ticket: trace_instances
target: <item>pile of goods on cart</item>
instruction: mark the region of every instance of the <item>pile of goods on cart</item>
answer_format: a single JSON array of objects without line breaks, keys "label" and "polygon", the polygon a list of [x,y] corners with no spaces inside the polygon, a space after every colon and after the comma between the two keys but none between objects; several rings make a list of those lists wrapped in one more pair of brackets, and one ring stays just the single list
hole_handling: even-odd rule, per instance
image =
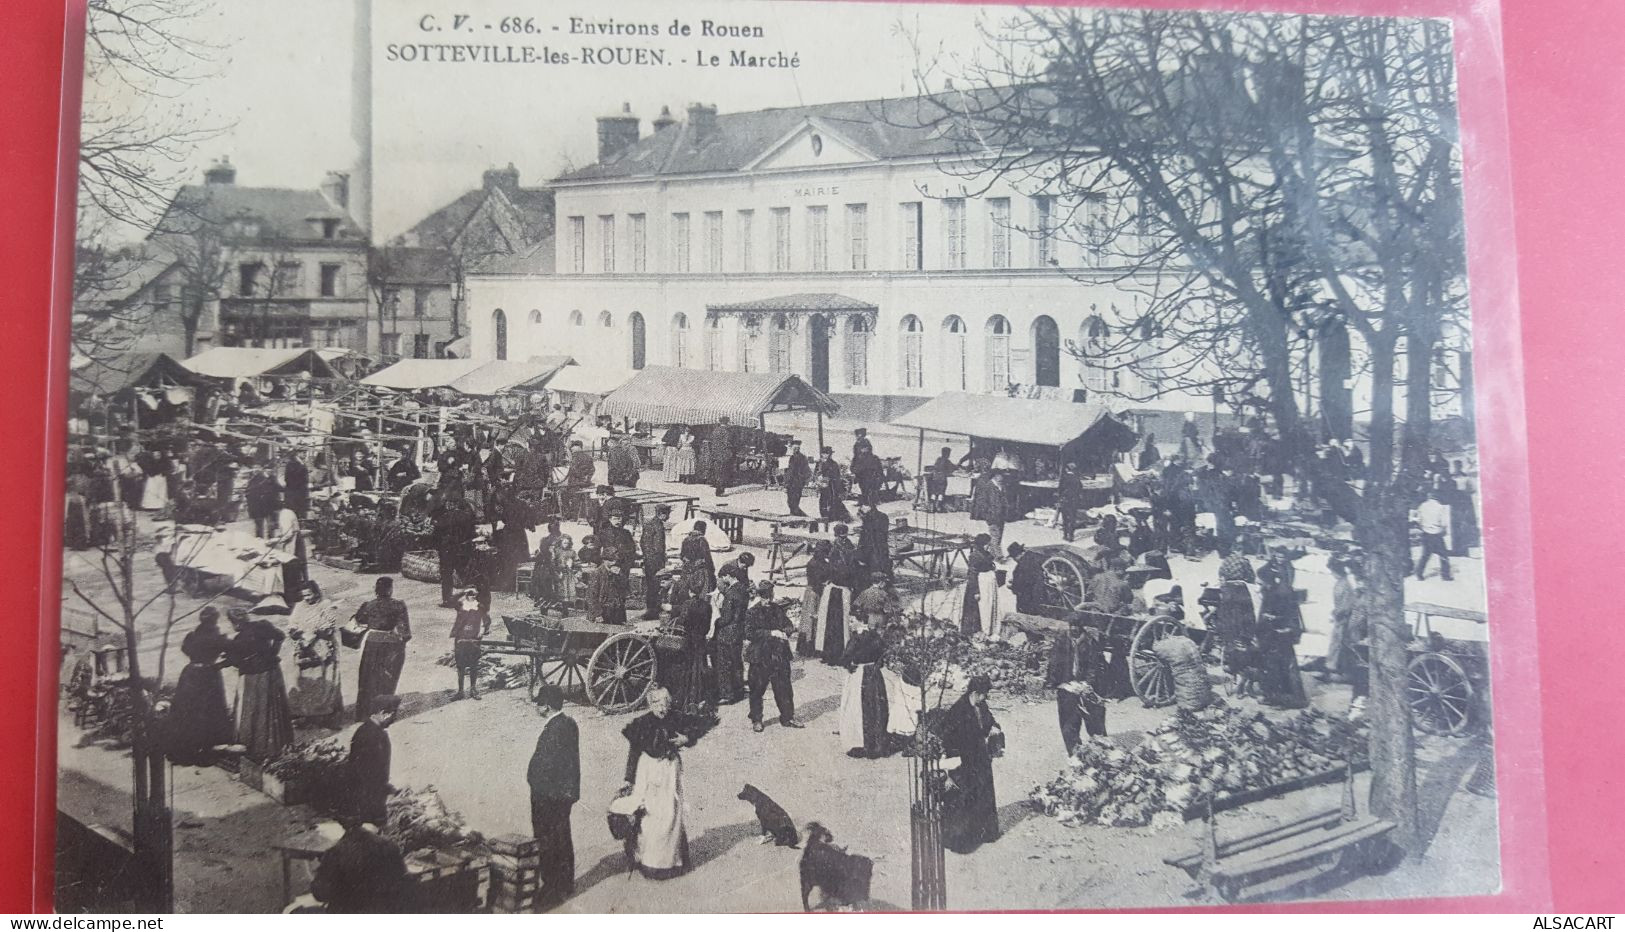
[{"label": "pile of goods on cart", "polygon": [[1183,823],[1187,814],[1206,802],[1268,789],[1302,785],[1341,775],[1351,759],[1357,767],[1364,762],[1367,734],[1365,723],[1338,718],[1310,709],[1274,716],[1217,703],[1198,712],[1177,711],[1129,750],[1104,737],[1083,742],[1064,770],[1052,782],[1032,789],[1029,798],[1036,807],[1065,824],[1164,828]]},{"label": "pile of goods on cart", "polygon": [[990,679],[995,694],[1034,701],[1046,695],[1045,681],[1046,645],[1041,639],[1012,643],[981,635],[967,636],[953,623],[915,613],[887,639],[886,664],[913,686],[920,686],[923,673],[931,690],[942,689],[951,694],[962,689],[971,676],[984,675]]}]

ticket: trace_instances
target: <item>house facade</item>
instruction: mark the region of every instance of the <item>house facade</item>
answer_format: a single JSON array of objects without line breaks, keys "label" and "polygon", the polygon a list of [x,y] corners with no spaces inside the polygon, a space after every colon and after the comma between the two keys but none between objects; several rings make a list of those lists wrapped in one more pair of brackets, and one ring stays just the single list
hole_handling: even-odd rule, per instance
[{"label": "house facade", "polygon": [[[1101,267],[1106,255],[1079,244],[1087,238],[1053,234],[1079,211],[1041,193],[1003,182],[987,187],[957,175],[945,143],[928,129],[910,129],[906,115],[881,112],[908,102],[854,102],[728,114],[694,104],[683,121],[659,118],[651,135],[639,137],[637,118],[626,112],[599,119],[600,161],[553,181],[557,219],[551,261],[494,265],[468,277],[471,354],[481,359],[567,353],[584,364],[636,368],[652,364],[736,371],[790,371],[837,395],[899,400],[903,406],[944,391],[1012,392],[1109,402],[1119,394],[1144,395],[1158,390],[1116,367],[1090,366],[1086,353],[1109,329],[1133,326],[1136,297],[1121,285],[1124,270]],[[1207,411],[1211,400],[1169,391],[1155,402],[1163,408]]]}]

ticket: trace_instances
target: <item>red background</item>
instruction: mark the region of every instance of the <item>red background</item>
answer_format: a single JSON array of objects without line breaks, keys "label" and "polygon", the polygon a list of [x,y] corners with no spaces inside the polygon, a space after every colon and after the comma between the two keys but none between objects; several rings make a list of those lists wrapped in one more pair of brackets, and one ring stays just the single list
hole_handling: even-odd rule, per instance
[{"label": "red background", "polygon": [[[1614,564],[1622,491],[1615,474],[1625,458],[1625,433],[1614,424],[1625,397],[1625,348],[1616,296],[1625,294],[1625,264],[1617,254],[1622,181],[1616,164],[1625,147],[1624,4],[1586,0],[1501,0],[1512,183],[1507,191],[1492,160],[1489,183],[1474,178],[1469,141],[1469,197],[1495,199],[1474,216],[1504,218],[1509,195],[1517,223],[1516,266],[1493,231],[1474,245],[1474,305],[1502,303],[1515,287],[1521,316],[1530,491],[1516,481],[1485,497],[1490,527],[1498,507],[1518,526],[1523,508],[1533,517],[1532,552],[1538,614],[1497,615],[1500,625],[1537,636],[1547,812],[1542,819],[1510,819],[1506,830],[1507,896],[1399,904],[1397,908],[1592,912],[1619,908],[1625,870],[1625,803],[1618,771],[1625,758],[1625,690],[1618,669],[1623,574]],[[0,178],[7,179],[8,205],[0,232],[5,351],[0,409],[0,527],[0,567],[8,612],[0,642],[9,662],[0,682],[0,825],[0,911],[49,910],[54,712],[51,665],[35,661],[55,640],[39,636],[56,624],[56,529],[43,526],[41,513],[59,508],[65,316],[50,313],[70,274],[52,258],[70,253],[71,227],[57,225],[58,178],[73,166],[70,144],[77,124],[76,85],[63,95],[63,74],[78,74],[77,50],[66,52],[64,7],[84,0],[5,0],[0,17]],[[1344,12],[1392,12],[1404,0],[1305,1],[1297,6]],[[1539,864],[1549,831],[1549,881],[1517,873],[1519,862]],[[1501,779],[1535,787],[1510,762],[1502,740]],[[1535,727],[1532,716],[1503,702],[1498,717]],[[1478,338],[1501,341],[1519,318],[1497,313],[1491,320],[1507,329]],[[1450,0],[1404,3],[1417,12],[1456,8]],[[1492,604],[1528,604],[1526,592],[1498,592]],[[1513,672],[1529,658],[1498,656],[1499,673]],[[1490,125],[1467,123],[1493,138],[1502,134],[1493,105]],[[1224,5],[1281,7],[1244,0]],[[1508,638],[1527,651],[1533,639]],[[1508,579],[1529,578],[1521,564]]]}]

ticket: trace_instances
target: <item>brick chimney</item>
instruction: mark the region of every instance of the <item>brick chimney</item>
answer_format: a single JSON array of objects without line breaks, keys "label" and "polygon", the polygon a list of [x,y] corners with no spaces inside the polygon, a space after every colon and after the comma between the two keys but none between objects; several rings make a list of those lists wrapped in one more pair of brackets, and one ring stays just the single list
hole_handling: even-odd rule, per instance
[{"label": "brick chimney", "polygon": [[484,190],[489,191],[499,189],[511,194],[519,188],[519,172],[511,162],[504,168],[487,170],[483,173],[482,180]]},{"label": "brick chimney", "polygon": [[598,162],[609,161],[629,148],[639,140],[640,130],[640,119],[632,113],[630,103],[623,103],[623,108],[620,113],[597,118],[598,134]]},{"label": "brick chimney", "polygon": [[657,133],[678,122],[676,118],[672,115],[668,106],[662,106],[661,111],[659,116],[653,120],[651,124],[653,133]]},{"label": "brick chimney", "polygon": [[338,209],[345,210],[349,209],[350,191],[350,175],[344,172],[330,171],[326,175],[319,191],[327,201]]},{"label": "brick chimney", "polygon": [[696,145],[702,143],[715,133],[717,122],[717,108],[715,104],[692,103],[687,107],[688,120]]},{"label": "brick chimney", "polygon": [[234,185],[236,177],[236,169],[231,164],[228,157],[223,156],[207,169],[204,174],[206,185]]}]

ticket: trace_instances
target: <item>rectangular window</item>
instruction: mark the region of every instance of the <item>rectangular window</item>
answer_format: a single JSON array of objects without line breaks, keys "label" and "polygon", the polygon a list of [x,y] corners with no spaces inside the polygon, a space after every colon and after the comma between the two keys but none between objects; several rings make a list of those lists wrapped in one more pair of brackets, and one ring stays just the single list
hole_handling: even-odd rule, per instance
[{"label": "rectangular window", "polygon": [[966,231],[965,198],[947,198],[942,201],[944,222],[945,268],[954,269],[963,269],[966,265]]},{"label": "rectangular window", "polygon": [[1055,258],[1054,239],[1054,197],[1047,194],[1034,197],[1035,258],[1037,267],[1048,267]]},{"label": "rectangular window", "polygon": [[902,268],[906,270],[918,270],[923,268],[923,202],[915,201],[901,203],[900,222],[903,236],[902,243]]},{"label": "rectangular window", "polygon": [[320,297],[341,297],[340,281],[342,266],[338,264],[325,263],[320,266]]},{"label": "rectangular window", "polygon": [[738,355],[741,372],[750,373],[762,371],[761,363],[762,325],[760,318],[754,317],[740,321]]},{"label": "rectangular window", "polygon": [[615,217],[611,215],[599,215],[599,220],[601,248],[601,272],[606,273],[613,273],[615,269]]},{"label": "rectangular window", "polygon": [[157,311],[161,313],[166,313],[172,310],[172,305],[175,299],[175,290],[172,285],[155,285],[152,302]]},{"label": "rectangular window", "polygon": [[386,289],[383,293],[382,301],[385,309],[391,317],[397,317],[399,313],[401,298],[398,289]]},{"label": "rectangular window", "polygon": [[863,388],[868,386],[870,340],[871,334],[865,322],[854,324],[845,335],[847,387]]},{"label": "rectangular window", "polygon": [[685,273],[690,271],[690,215],[686,212],[672,214],[673,228],[673,271]]},{"label": "rectangular window", "polygon": [[329,218],[321,220],[322,235],[323,239],[331,240],[336,238],[337,233],[340,223],[339,219]]},{"label": "rectangular window", "polygon": [[770,332],[769,359],[769,370],[776,374],[789,374],[791,370],[791,342],[792,336],[787,324],[775,321]]},{"label": "rectangular window", "polygon": [[647,272],[647,241],[646,214],[629,214],[632,272]]},{"label": "rectangular window", "polygon": [[380,352],[385,358],[398,356],[399,342],[399,336],[396,334],[383,334],[380,339]]},{"label": "rectangular window", "polygon": [[581,216],[573,216],[568,218],[570,252],[570,271],[574,273],[583,273],[585,264],[585,218]]},{"label": "rectangular window", "polygon": [[750,272],[754,270],[753,243],[753,226],[754,210],[738,210],[737,219],[737,233],[739,257],[739,272]]},{"label": "rectangular window", "polygon": [[1009,268],[1011,259],[1011,203],[1009,198],[992,198],[989,202],[989,217],[990,267],[998,269]]},{"label": "rectangular window", "polygon": [[789,271],[791,263],[791,244],[790,211],[788,207],[772,208],[774,244],[773,271]]},{"label": "rectangular window", "polygon": [[1090,198],[1083,203],[1083,219],[1085,239],[1085,259],[1089,264],[1098,266],[1104,262],[1106,249],[1110,238],[1105,201],[1101,198]]},{"label": "rectangular window", "polygon": [[706,323],[704,344],[705,348],[706,368],[711,371],[722,371],[722,342],[719,321],[709,320]]},{"label": "rectangular window", "polygon": [[421,333],[413,335],[413,357],[419,359],[424,359],[429,358],[430,346],[430,335]]},{"label": "rectangular window", "polygon": [[278,262],[273,285],[274,290],[273,297],[292,297],[301,295],[303,286],[303,264],[295,261]]},{"label": "rectangular window", "polygon": [[828,267],[828,212],[826,206],[812,206],[807,208],[807,229],[809,268],[814,271],[825,271]]},{"label": "rectangular window", "polygon": [[705,225],[707,264],[707,271],[715,273],[723,271],[723,214],[719,211],[705,213]]},{"label": "rectangular window", "polygon": [[263,264],[256,262],[239,264],[238,295],[242,297],[252,297],[256,296],[259,283],[259,276]]},{"label": "rectangular window", "polygon": [[428,316],[431,299],[431,291],[427,288],[414,288],[413,317],[422,319]]},{"label": "rectangular window", "polygon": [[867,204],[848,204],[846,210],[847,235],[850,255],[850,269],[855,270],[867,270],[868,263]]}]

